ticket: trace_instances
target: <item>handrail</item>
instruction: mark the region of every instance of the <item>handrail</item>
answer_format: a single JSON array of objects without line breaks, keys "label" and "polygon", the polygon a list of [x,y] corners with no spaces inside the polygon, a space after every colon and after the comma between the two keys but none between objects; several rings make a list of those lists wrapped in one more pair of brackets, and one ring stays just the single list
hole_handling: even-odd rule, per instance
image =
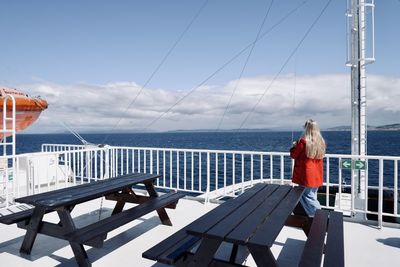
[{"label": "handrail", "polygon": [[[248,187],[260,182],[277,183],[284,184],[291,183],[291,175],[294,163],[288,152],[273,152],[222,150],[167,148],[137,147],[119,146],[89,147],[82,145],[43,144],[41,148],[44,152],[16,155],[17,170],[14,174],[15,188],[19,188],[20,193],[30,194],[41,191],[104,179],[132,172],[161,174],[161,178],[156,181],[156,187],[171,190],[186,191],[208,201],[226,196],[233,196],[244,191]],[[341,154],[327,154],[324,159],[325,166],[324,170],[325,174],[323,188],[325,192],[324,198],[320,200],[323,207],[330,209],[337,209],[349,212],[349,216],[360,213],[370,216],[376,215],[381,226],[384,217],[390,217],[396,220],[400,220],[400,214],[397,203],[392,203],[390,207],[384,197],[388,192],[396,197],[392,201],[398,201],[398,164],[400,157],[384,156],[360,156]],[[364,210],[355,209],[351,170],[342,168],[341,164],[343,160],[364,160],[367,166],[366,203]],[[378,200],[376,209],[368,205],[368,196],[375,192]],[[25,181],[32,182],[30,191],[23,188]],[[48,177],[41,177],[39,182],[36,176],[48,172]],[[57,162],[50,166],[45,165],[51,162]]]}]

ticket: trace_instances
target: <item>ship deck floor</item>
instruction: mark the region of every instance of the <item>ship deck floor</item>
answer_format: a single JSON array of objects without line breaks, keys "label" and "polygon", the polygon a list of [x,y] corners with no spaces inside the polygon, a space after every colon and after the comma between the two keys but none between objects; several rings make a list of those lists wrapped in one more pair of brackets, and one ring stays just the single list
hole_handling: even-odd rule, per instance
[{"label": "ship deck floor", "polygon": [[[167,210],[173,224],[172,227],[160,224],[159,218],[155,212],[147,215],[109,233],[108,238],[105,242],[103,248],[88,248],[87,252],[93,266],[112,266],[116,264],[120,266],[165,266],[143,258],[140,255],[146,250],[210,210],[214,208],[219,204],[204,204],[194,200],[182,199],[175,210]],[[392,227],[385,227],[381,229],[363,224],[345,221],[344,225],[345,259],[346,266],[394,266],[400,262],[400,229]],[[39,234],[34,245],[30,256],[21,256],[19,249],[23,239],[25,231],[15,225],[6,225],[0,224],[0,262],[10,266],[22,266],[26,267],[35,266],[77,266],[76,262],[69,244],[65,241]],[[272,252],[278,260],[279,266],[296,266],[302,251],[305,241],[305,237],[302,231],[292,228],[284,227],[272,248]],[[99,219],[100,199],[77,206],[74,210],[73,214],[78,225],[84,225],[91,221]],[[107,216],[112,210],[113,202],[104,201],[101,216]],[[47,214],[47,220],[57,221],[57,214]],[[249,266],[256,266],[250,255],[245,263]],[[86,212],[93,209],[91,213]]]}]

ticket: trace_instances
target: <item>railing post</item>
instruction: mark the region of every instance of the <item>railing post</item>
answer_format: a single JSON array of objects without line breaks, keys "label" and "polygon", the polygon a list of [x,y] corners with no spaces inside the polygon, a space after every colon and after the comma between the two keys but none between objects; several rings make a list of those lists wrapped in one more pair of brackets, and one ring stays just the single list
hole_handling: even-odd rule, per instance
[{"label": "railing post", "polygon": [[280,157],[280,178],[281,182],[279,183],[284,184],[284,157],[282,154]]},{"label": "railing post", "polygon": [[244,155],[242,152],[241,157],[241,173],[242,171],[241,180],[241,193],[245,192],[244,191],[244,176],[245,178],[244,171]]},{"label": "railing post", "polygon": [[329,207],[329,198],[330,188],[329,190],[330,182],[330,166],[329,157],[326,157],[326,206]]},{"label": "railing post", "polygon": [[261,154],[260,157],[260,181],[263,182],[263,154]]},{"label": "railing post", "polygon": [[177,150],[176,155],[176,181],[177,184],[176,189],[179,189],[179,178],[180,174],[179,167],[180,169],[179,161],[180,159],[179,154],[179,150]]},{"label": "railing post", "polygon": [[394,160],[394,193],[393,191],[394,199],[394,215],[398,215],[398,160]]},{"label": "railing post", "polygon": [[378,202],[378,227],[381,228],[382,228],[382,223],[383,219],[382,215],[383,209],[383,167],[384,167],[383,163],[383,159],[379,159],[379,183]]},{"label": "railing post", "polygon": [[209,203],[209,199],[210,185],[210,152],[207,152],[207,179],[206,196],[206,203]]},{"label": "railing post", "polygon": [[110,176],[110,165],[109,167],[110,161],[110,155],[108,146],[107,146],[104,151],[105,153],[105,174],[104,178],[109,178]]},{"label": "railing post", "polygon": [[186,151],[184,151],[184,190],[186,190],[187,186],[187,161],[186,156],[187,158]]},{"label": "railing post", "polygon": [[153,150],[151,149],[149,150],[150,156],[150,174],[153,174]]},{"label": "railing post", "polygon": [[254,163],[253,162],[254,158],[252,153],[251,156],[251,176],[250,174],[251,182],[251,186],[253,186],[253,177],[254,179],[253,175],[254,175],[253,171],[254,165],[253,167]]}]

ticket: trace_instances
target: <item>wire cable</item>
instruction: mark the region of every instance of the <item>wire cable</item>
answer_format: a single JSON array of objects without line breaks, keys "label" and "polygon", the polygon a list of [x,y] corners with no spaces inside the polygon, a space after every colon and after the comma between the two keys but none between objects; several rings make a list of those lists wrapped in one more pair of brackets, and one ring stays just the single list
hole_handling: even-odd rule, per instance
[{"label": "wire cable", "polygon": [[295,48],[290,54],[278,72],[266,88],[261,96],[249,112],[238,128],[238,130],[242,129],[245,124],[248,120],[250,116],[255,110],[271,87],[272,85],[280,75],[283,70],[302,44],[311,31],[324,13],[327,8],[332,1],[333,0],[328,0],[326,4],[317,17],[308,29],[300,41]]},{"label": "wire cable", "polygon": [[[143,91],[144,89],[150,82],[162,66],[179,43],[183,38],[187,32],[188,32],[192,25],[202,12],[206,6],[208,4],[209,0],[205,0],[201,7],[199,9],[181,34],[168,51],[143,85],[133,99],[126,108],[124,113],[124,115],[136,101]],[[104,139],[102,143],[105,143],[110,135],[112,134],[123,119],[123,117],[121,116],[110,132]]]},{"label": "wire cable", "polygon": [[219,122],[216,130],[217,132],[219,131],[226,114],[227,111],[230,106],[233,97],[237,89],[250,58],[254,49],[256,42],[260,35],[263,27],[269,14],[274,1],[275,0],[272,0],[269,5],[267,9],[267,11],[259,28],[256,36],[255,40],[251,46],[251,48],[240,73],[239,77],[231,94],[228,102],[225,108],[222,116]]},{"label": "wire cable", "polygon": [[[293,100],[292,104],[293,112],[294,114],[296,102],[296,96],[297,78],[297,61],[295,58],[294,69],[294,78],[293,95]],[[294,124],[292,124],[291,135],[291,143],[295,142],[294,141]]]},{"label": "wire cable", "polygon": [[289,12],[284,16],[276,23],[267,30],[260,35],[258,39],[252,42],[245,47],[236,54],[206,78],[197,86],[188,91],[187,93],[178,100],[159,116],[153,120],[145,127],[144,126],[144,130],[148,129],[158,121],[165,115],[168,113],[176,106],[189,96],[196,90],[199,88],[212,78],[218,73],[231,63],[237,58],[241,55],[255,43],[259,41],[265,37],[265,36],[282,23],[294,13],[299,9],[307,2],[310,0],[305,0]]}]

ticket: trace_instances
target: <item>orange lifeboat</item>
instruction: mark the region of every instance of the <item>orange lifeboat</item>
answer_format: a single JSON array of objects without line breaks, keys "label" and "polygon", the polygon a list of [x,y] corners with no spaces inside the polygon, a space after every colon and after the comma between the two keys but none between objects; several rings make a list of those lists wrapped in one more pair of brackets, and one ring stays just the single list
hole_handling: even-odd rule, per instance
[{"label": "orange lifeboat", "polygon": [[[10,88],[0,87],[0,128],[3,129],[3,113],[4,97],[7,95],[11,95],[15,98],[16,106],[16,132],[21,132],[37,120],[43,110],[47,109],[48,105],[47,101],[44,100],[39,97],[30,97],[26,94],[14,88]],[[7,109],[7,117],[12,117],[12,102],[10,98],[6,103]],[[7,128],[8,130],[12,128],[12,121],[7,121]],[[6,134],[7,137],[12,134]],[[2,138],[2,134],[0,134],[0,138]]]}]

